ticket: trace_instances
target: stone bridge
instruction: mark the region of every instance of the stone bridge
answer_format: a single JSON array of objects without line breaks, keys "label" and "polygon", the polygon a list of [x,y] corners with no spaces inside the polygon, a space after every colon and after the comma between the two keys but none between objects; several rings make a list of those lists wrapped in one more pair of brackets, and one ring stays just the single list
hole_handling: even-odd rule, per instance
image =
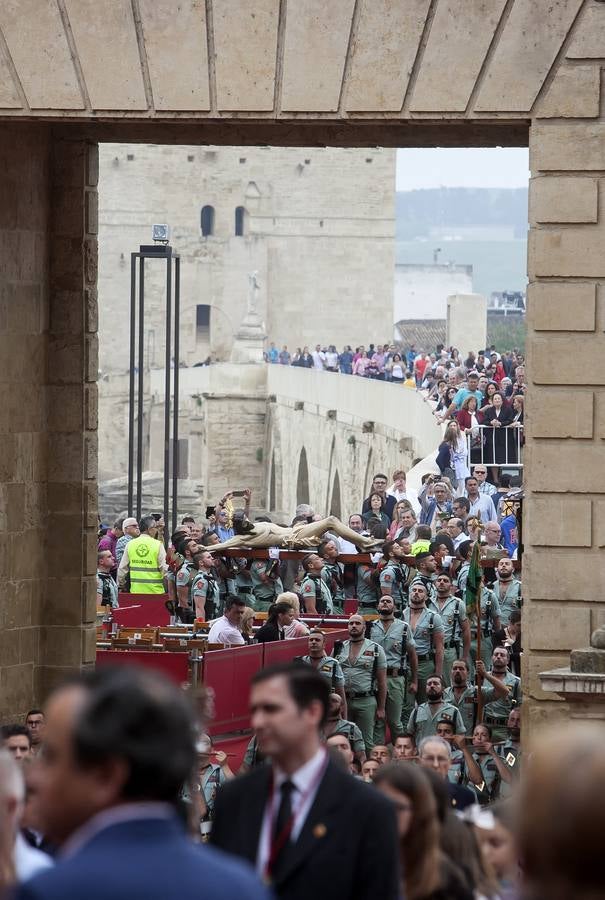
[{"label": "stone bridge", "polygon": [[[216,500],[227,488],[253,487],[257,505],[288,519],[297,503],[308,502],[319,512],[329,512],[343,517],[360,510],[375,471],[384,471],[390,476],[396,467],[408,469],[417,461],[436,451],[441,433],[430,406],[416,391],[396,385],[332,373],[275,365],[235,365],[227,363],[180,370],[180,436],[188,442],[189,478],[198,482],[203,499]],[[164,380],[163,369],[151,372],[150,447],[150,469],[161,469],[163,457],[162,395]]]}]

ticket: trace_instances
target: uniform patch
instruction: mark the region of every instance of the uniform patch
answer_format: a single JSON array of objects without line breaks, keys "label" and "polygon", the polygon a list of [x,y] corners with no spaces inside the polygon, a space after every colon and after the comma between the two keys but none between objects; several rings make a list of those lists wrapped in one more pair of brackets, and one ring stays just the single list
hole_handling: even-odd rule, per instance
[{"label": "uniform patch", "polygon": [[516,758],[513,753],[509,752],[505,758],[505,760],[510,767],[514,766],[516,762]]}]

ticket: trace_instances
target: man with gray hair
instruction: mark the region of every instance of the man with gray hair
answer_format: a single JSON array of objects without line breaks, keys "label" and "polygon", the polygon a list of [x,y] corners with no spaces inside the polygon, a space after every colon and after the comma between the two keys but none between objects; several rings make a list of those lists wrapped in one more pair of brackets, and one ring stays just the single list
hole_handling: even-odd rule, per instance
[{"label": "man with gray hair", "polygon": [[0,820],[13,836],[14,845],[13,858],[17,882],[23,882],[45,869],[53,865],[51,858],[45,853],[29,845],[24,838],[20,830],[20,824],[24,809],[26,792],[23,770],[10,753],[5,750],[0,750]]},{"label": "man with gray hair", "polygon": [[313,508],[309,504],[301,503],[296,507],[295,512],[294,518],[299,519],[303,517],[309,521],[313,519],[315,512]]},{"label": "man with gray hair", "polygon": [[457,810],[462,810],[476,802],[475,794],[467,787],[449,781],[448,774],[451,762],[451,745],[443,738],[436,735],[424,738],[420,743],[418,748],[419,758],[419,764],[425,768],[430,769],[446,781],[452,807]]}]

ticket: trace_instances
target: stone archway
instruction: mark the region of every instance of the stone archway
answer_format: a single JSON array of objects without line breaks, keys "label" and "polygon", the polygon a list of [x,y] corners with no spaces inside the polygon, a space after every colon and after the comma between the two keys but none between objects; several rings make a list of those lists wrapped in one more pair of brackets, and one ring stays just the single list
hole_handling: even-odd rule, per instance
[{"label": "stone archway", "polygon": [[303,504],[309,504],[310,500],[309,485],[309,473],[306,449],[303,447],[300,454],[299,461],[297,478],[296,499],[297,505]]},{"label": "stone archway", "polygon": [[275,510],[276,506],[276,482],[275,459],[275,452],[273,451],[271,459],[271,464],[269,482],[269,510]]},{"label": "stone archway", "polygon": [[341,498],[340,479],[338,470],[336,470],[332,486],[331,500],[329,506],[329,514],[342,519]]},{"label": "stone archway", "polygon": [[[585,368],[586,352],[599,359],[604,342],[601,318],[605,217],[599,195],[605,163],[605,118],[601,101],[601,63],[605,55],[605,4],[589,0],[485,0],[482,4],[448,1],[404,3],[388,0],[298,1],[251,0],[247,5],[185,0],[167,17],[165,1],[140,0],[135,17],[131,4],[3,4],[0,10],[2,89],[0,93],[0,231],[9,263],[0,275],[4,391],[0,410],[1,482],[7,501],[6,527],[0,535],[0,555],[7,592],[6,643],[21,650],[0,664],[4,716],[17,717],[39,702],[60,676],[95,660],[96,484],[97,142],[104,141],[320,146],[530,146],[531,165],[527,368],[529,388],[526,444],[525,611],[525,683],[532,719],[566,714],[567,706],[540,691],[539,671],[567,664],[569,650],[584,643],[601,620],[604,573],[605,492],[599,479],[605,426],[603,377],[598,367]],[[14,401],[25,389],[28,404]]]}]

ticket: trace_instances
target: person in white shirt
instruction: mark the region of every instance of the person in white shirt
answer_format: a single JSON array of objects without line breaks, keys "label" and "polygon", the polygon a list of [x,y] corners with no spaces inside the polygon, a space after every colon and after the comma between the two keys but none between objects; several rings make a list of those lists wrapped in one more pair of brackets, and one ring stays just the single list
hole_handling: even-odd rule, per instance
[{"label": "person in white shirt", "polygon": [[465,479],[465,493],[470,503],[470,507],[469,516],[478,516],[483,524],[497,520],[496,512],[492,498],[488,494],[480,494],[478,481],[475,476],[470,476]]},{"label": "person in white shirt", "polygon": [[312,353],[313,365],[314,369],[319,370],[323,370],[325,367],[326,359],[326,355],[321,349],[321,345],[317,344],[315,349]]},{"label": "person in white shirt", "polygon": [[396,501],[407,500],[411,505],[417,517],[419,517],[421,512],[421,506],[419,501],[417,492],[411,488],[407,488],[406,481],[406,472],[403,470],[398,470],[393,473],[393,483],[387,490],[386,494],[395,497]]},{"label": "person in white shirt", "polygon": [[447,527],[447,532],[452,539],[456,551],[461,543],[468,540],[468,536],[464,530],[464,523],[462,519],[455,517],[453,517],[448,520]]},{"label": "person in white shirt", "polygon": [[13,859],[16,877],[19,883],[26,881],[42,870],[53,866],[53,861],[47,854],[29,845],[22,835],[19,829],[25,803],[25,784],[23,772],[21,767],[9,752],[3,749],[0,753],[0,819],[5,827],[14,833],[14,842]]},{"label": "person in white shirt", "polygon": [[221,643],[227,645],[243,645],[245,642],[240,629],[245,609],[245,601],[237,596],[233,595],[227,595],[225,602],[225,610],[224,615],[217,619],[212,625],[208,634],[208,643]]},{"label": "person in white shirt", "polygon": [[480,464],[473,467],[473,476],[477,479],[478,485],[479,493],[486,494],[490,497],[497,493],[497,487],[487,480],[488,471],[486,466]]}]

